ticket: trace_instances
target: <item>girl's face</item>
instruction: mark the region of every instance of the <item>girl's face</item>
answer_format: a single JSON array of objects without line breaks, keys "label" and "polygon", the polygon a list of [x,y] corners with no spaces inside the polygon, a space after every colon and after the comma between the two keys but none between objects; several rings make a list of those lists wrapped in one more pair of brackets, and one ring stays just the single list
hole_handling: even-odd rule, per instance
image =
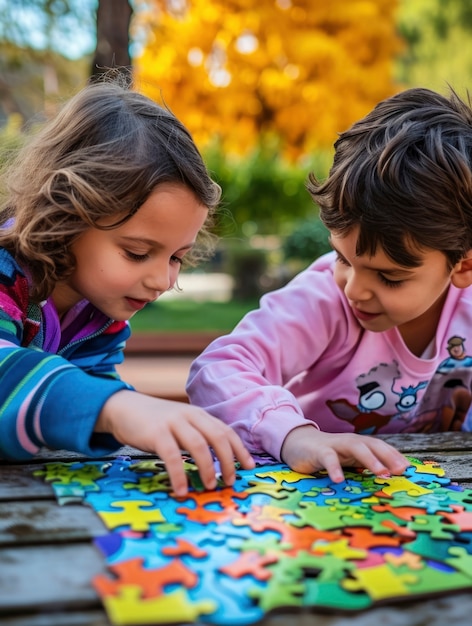
[{"label": "girl's face", "polygon": [[136,214],[120,227],[109,230],[90,228],[81,235],[71,247],[76,260],[76,268],[66,282],[58,284],[53,293],[53,299],[60,317],[80,300],[87,299],[101,311],[112,319],[119,321],[127,320],[148,303],[156,300],[161,294],[174,286],[185,254],[191,249],[208,213],[207,208],[199,203],[193,193],[183,185],[164,183],[159,185],[139,209]]},{"label": "girl's face", "polygon": [[335,281],[344,294],[355,317],[363,328],[375,332],[380,332],[397,326],[406,344],[413,353],[421,354],[434,336],[448,288],[455,270],[449,271],[446,257],[442,252],[435,250],[424,250],[421,266],[413,268],[397,265],[380,249],[372,256],[364,255],[356,256],[356,245],[358,237],[358,228],[354,228],[348,235],[342,237],[332,232],[330,239],[332,246],[337,253],[334,275]]}]

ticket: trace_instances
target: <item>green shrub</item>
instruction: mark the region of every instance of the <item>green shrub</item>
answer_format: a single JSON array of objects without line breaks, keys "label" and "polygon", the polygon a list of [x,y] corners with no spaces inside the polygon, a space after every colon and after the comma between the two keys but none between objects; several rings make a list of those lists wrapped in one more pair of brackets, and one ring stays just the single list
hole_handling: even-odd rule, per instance
[{"label": "green shrub", "polygon": [[288,236],[285,239],[282,245],[285,260],[295,260],[307,264],[311,262],[331,249],[328,240],[329,232],[318,217],[313,219],[300,222],[296,229]]},{"label": "green shrub", "polygon": [[306,188],[306,181],[309,172],[313,170],[321,178],[326,171],[331,157],[330,153],[320,153],[297,164],[288,163],[279,157],[277,145],[265,145],[257,148],[244,158],[226,155],[216,146],[205,151],[205,160],[214,178],[221,186],[223,191],[222,204],[216,232],[222,237],[262,235],[279,235],[284,236],[293,229],[297,221],[306,219],[317,214],[317,209]]}]

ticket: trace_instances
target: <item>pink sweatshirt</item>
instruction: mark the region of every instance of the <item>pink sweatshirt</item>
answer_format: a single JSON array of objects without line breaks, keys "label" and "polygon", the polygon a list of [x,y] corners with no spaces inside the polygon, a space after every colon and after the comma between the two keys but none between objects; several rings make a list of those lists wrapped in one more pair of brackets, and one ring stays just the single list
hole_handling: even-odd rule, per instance
[{"label": "pink sweatshirt", "polygon": [[259,309],[248,313],[230,334],[216,339],[192,364],[187,385],[189,400],[234,427],[252,453],[267,452],[279,460],[282,444],[287,434],[296,427],[315,422],[323,431],[367,434],[405,432],[432,432],[448,430],[472,430],[472,416],[466,417],[472,395],[472,288],[458,289],[451,285],[443,308],[434,343],[421,358],[412,354],[405,345],[396,327],[379,333],[364,330],[353,315],[344,295],[335,284],[333,276],[335,253],[329,253],[319,259],[284,287],[262,297]]}]

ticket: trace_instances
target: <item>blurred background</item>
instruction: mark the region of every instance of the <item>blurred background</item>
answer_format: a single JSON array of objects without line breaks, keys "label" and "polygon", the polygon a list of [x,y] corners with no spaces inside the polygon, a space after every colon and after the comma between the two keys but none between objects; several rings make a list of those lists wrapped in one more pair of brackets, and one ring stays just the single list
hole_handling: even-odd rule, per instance
[{"label": "blurred background", "polygon": [[328,248],[325,230],[304,185],[310,170],[322,179],[327,175],[337,134],[370,110],[378,101],[410,86],[425,86],[446,94],[450,85],[464,97],[472,79],[472,2],[465,0],[239,0],[0,0],[0,134],[1,157],[5,162],[23,142],[25,135],[39,125],[88,81],[111,68],[132,70],[133,88],[166,105],[189,127],[214,177],[223,188],[223,201],[216,228],[220,241],[214,258],[203,266],[185,272],[179,280],[182,292],[171,292],[132,318],[133,331],[229,331],[247,310],[255,307],[261,294],[281,286]]}]

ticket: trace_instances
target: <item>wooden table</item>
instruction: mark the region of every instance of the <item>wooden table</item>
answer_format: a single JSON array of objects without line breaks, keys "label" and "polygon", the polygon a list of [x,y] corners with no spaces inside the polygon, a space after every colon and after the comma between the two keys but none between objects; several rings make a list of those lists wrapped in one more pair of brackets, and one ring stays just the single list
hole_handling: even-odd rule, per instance
[{"label": "wooden table", "polygon": [[[0,626],[109,626],[109,622],[90,581],[97,574],[106,572],[105,560],[91,542],[93,538],[107,532],[96,514],[91,508],[77,503],[59,507],[51,487],[32,475],[44,462],[84,460],[70,453],[46,451],[28,464],[0,463]],[[350,615],[308,611],[267,616],[259,625],[264,626],[457,626],[472,624],[472,593],[461,593],[422,601],[397,603]],[[468,488],[472,488],[472,434],[460,433],[446,433],[433,435],[408,434],[382,437],[410,456],[439,462],[451,479]],[[147,457],[143,453],[124,447],[119,453],[138,458]]]}]

